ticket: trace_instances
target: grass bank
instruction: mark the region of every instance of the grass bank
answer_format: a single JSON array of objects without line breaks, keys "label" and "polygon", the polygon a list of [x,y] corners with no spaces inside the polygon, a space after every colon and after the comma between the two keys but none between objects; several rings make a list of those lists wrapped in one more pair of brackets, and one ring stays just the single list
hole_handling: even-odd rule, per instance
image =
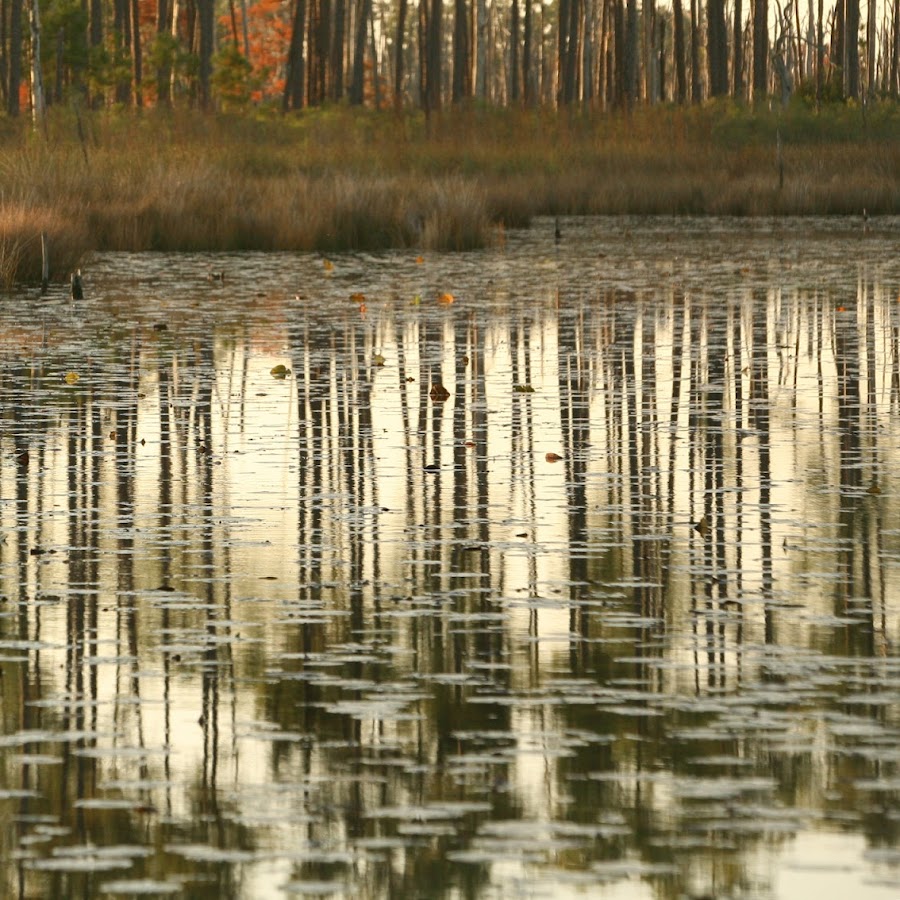
[{"label": "grass bank", "polygon": [[447,112],[426,122],[424,117],[338,108],[317,110],[290,117],[212,117],[155,110],[136,116],[108,111],[77,116],[69,109],[53,110],[44,133],[34,133],[26,122],[0,122],[0,281],[35,280],[40,276],[40,231],[50,237],[52,277],[63,278],[89,250],[338,250],[396,247],[461,250],[488,245],[503,227],[522,227],[535,215],[604,214],[696,214],[771,215],[894,213],[900,212],[900,111],[895,104],[864,109],[841,106],[818,113],[803,107],[756,112],[725,105],[684,108],[657,107],[618,117],[478,109]]}]

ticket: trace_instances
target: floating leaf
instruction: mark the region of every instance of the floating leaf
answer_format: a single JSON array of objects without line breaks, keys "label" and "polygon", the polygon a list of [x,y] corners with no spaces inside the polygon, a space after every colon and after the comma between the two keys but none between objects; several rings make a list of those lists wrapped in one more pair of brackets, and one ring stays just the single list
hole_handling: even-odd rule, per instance
[{"label": "floating leaf", "polygon": [[440,382],[432,385],[430,392],[430,397],[432,401],[441,402],[446,401],[450,396],[449,392]]},{"label": "floating leaf", "polygon": [[529,384],[518,384],[513,387],[514,392],[519,393],[534,393],[534,387]]},{"label": "floating leaf", "polygon": [[411,301],[413,305],[420,305],[421,303],[421,296],[417,294],[416,294]]},{"label": "floating leaf", "polygon": [[270,374],[277,379],[285,379],[290,374],[290,370],[283,364],[279,364],[270,369]]},{"label": "floating leaf", "polygon": [[324,258],[323,263],[323,267],[324,271],[329,272],[333,271],[335,265],[329,260]]},{"label": "floating leaf", "polygon": [[364,303],[365,299],[366,299],[364,293],[356,292],[350,295],[350,300],[357,303]]},{"label": "floating leaf", "polygon": [[376,353],[372,359],[374,366],[385,366],[385,358],[381,353]]},{"label": "floating leaf", "polygon": [[873,481],[873,482],[868,489],[867,493],[871,495],[877,495],[881,494],[881,490],[877,482]]},{"label": "floating leaf", "polygon": [[465,447],[470,449],[475,447],[476,445],[474,441],[468,440],[467,440],[464,445]]},{"label": "floating leaf", "polygon": [[455,302],[454,296],[450,293],[444,292],[446,293],[441,293],[438,297],[438,302],[449,305]]},{"label": "floating leaf", "polygon": [[563,459],[563,457],[558,454],[554,452],[548,452],[545,457],[547,462],[554,463]]},{"label": "floating leaf", "polygon": [[64,380],[66,384],[71,385],[77,384],[80,380],[80,376],[76,372],[70,371],[64,376]]},{"label": "floating leaf", "polygon": [[707,516],[705,515],[694,525],[694,529],[700,534],[700,536],[705,538],[709,532],[709,522]]},{"label": "floating leaf", "polygon": [[420,255],[416,257],[416,260],[415,260],[417,264],[423,264],[424,262],[424,257]]}]

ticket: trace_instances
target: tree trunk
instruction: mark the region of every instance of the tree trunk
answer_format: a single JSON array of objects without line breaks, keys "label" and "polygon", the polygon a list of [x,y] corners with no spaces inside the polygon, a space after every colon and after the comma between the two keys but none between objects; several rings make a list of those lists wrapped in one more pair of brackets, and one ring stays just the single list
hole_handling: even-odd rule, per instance
[{"label": "tree trunk", "polygon": [[454,5],[453,62],[452,85],[452,103],[457,104],[471,96],[471,60],[469,42],[470,29],[469,22],[469,13],[466,0],[455,0]]},{"label": "tree trunk", "polygon": [[816,54],[816,95],[817,109],[821,102],[822,96],[824,73],[824,0],[818,0]]},{"label": "tree trunk", "polygon": [[442,0],[420,0],[427,13],[425,34],[426,40],[424,97],[426,114],[439,111],[441,106],[441,79],[442,75],[441,66],[442,56],[441,51],[442,29]]},{"label": "tree trunk", "polygon": [[32,0],[30,11],[31,46],[32,56],[32,106],[33,122],[35,129],[42,127],[45,121],[45,99],[43,85],[41,61],[41,34],[39,0]]},{"label": "tree trunk", "polygon": [[303,37],[305,25],[306,9],[306,0],[295,0],[290,41],[288,53],[285,85],[282,103],[282,110],[297,110],[303,107],[304,93],[304,70]]},{"label": "tree trunk", "polygon": [[[160,62],[157,70],[156,81],[157,103],[162,106],[171,106],[171,68],[168,53],[163,53],[160,58]],[[168,0],[158,0],[157,13],[157,40],[162,44],[171,31],[171,6]]]},{"label": "tree trunk", "polygon": [[732,95],[736,98],[742,97],[743,93],[743,23],[742,0],[734,0],[733,47]]},{"label": "tree trunk", "polygon": [[630,108],[636,103],[638,96],[639,82],[638,59],[638,41],[639,43],[637,5],[636,0],[627,0],[625,31],[624,62],[624,98],[626,105]]},{"label": "tree trunk", "polygon": [[691,0],[691,103],[700,103],[702,99],[702,89],[699,53],[700,40],[699,35],[699,21],[698,0]]},{"label": "tree trunk", "polygon": [[199,98],[200,106],[203,111],[211,111],[213,104],[211,88],[212,59],[214,51],[214,0],[196,0],[198,12],[199,36]]},{"label": "tree trunk", "polygon": [[687,91],[683,9],[681,0],[673,0],[674,52],[675,82],[675,98],[677,103],[684,104],[687,99]]},{"label": "tree trunk", "polygon": [[353,105],[362,105],[364,101],[365,79],[365,50],[369,20],[371,16],[371,0],[358,0],[355,26],[356,28],[354,48],[353,73],[349,102]]},{"label": "tree trunk", "polygon": [[129,58],[131,41],[131,29],[130,0],[115,0],[113,25],[117,63],[121,64],[121,73],[116,78],[115,98],[117,103],[126,104],[130,101],[131,91],[130,75],[131,65],[128,66],[129,76],[125,77],[124,73],[125,69],[124,62]]},{"label": "tree trunk", "polygon": [[395,48],[394,93],[394,109],[399,112],[402,108],[403,104],[404,51],[406,21],[408,12],[408,0],[399,0],[398,7],[398,16],[396,33]]},{"label": "tree trunk", "polygon": [[133,24],[132,33],[132,51],[134,94],[135,107],[143,107],[142,79],[143,75],[142,67],[143,63],[139,24],[140,20],[139,7],[139,0],[131,0],[131,16]]},{"label": "tree trunk", "polygon": [[509,40],[510,56],[509,89],[509,102],[517,105],[520,99],[519,50],[519,9],[518,0],[512,0],[510,16],[510,36]]},{"label": "tree trunk", "polygon": [[877,17],[876,0],[868,0],[867,23],[867,97],[872,97],[876,91],[876,58],[877,36]]},{"label": "tree trunk", "polygon": [[532,47],[533,39],[533,15],[532,0],[525,0],[522,68],[523,74],[524,100],[526,107],[533,107],[536,103],[536,86],[534,78],[533,51]]},{"label": "tree trunk", "polygon": [[767,94],[768,86],[768,43],[767,0],[755,0],[753,14],[753,62],[752,85],[752,98],[754,103],[758,103],[764,100]]},{"label": "tree trunk", "polygon": [[707,0],[707,43],[710,97],[725,96],[728,92],[727,52],[727,35],[724,10],[724,0]]},{"label": "tree trunk", "polygon": [[475,91],[476,97],[484,101],[487,97],[487,66],[488,44],[488,20],[486,0],[475,0],[476,4],[476,80]]},{"label": "tree trunk", "polygon": [[860,19],[860,13],[859,0],[845,0],[845,30],[844,47],[846,92],[848,97],[852,99],[859,99],[859,53],[858,38]]},{"label": "tree trunk", "polygon": [[333,22],[330,37],[329,68],[330,73],[329,84],[329,98],[336,102],[342,98],[344,91],[344,46],[345,4],[344,0],[334,0],[334,7]]},{"label": "tree trunk", "polygon": [[7,91],[7,113],[11,116],[17,116],[20,111],[20,94],[22,70],[22,15],[23,11],[22,0],[11,0],[10,11],[9,49]]}]

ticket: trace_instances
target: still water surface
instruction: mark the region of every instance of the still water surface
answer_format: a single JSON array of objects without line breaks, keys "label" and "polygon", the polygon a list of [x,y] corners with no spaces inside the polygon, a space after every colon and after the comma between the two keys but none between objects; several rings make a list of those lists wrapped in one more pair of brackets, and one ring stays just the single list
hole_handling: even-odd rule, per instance
[{"label": "still water surface", "polygon": [[554,243],[552,221],[503,237],[495,249],[463,255],[99,255],[87,269],[85,303],[17,293],[0,302],[0,888],[2,897],[331,897],[896,898],[900,893],[900,440],[900,221],[777,220],[580,220],[563,222],[563,241]]}]

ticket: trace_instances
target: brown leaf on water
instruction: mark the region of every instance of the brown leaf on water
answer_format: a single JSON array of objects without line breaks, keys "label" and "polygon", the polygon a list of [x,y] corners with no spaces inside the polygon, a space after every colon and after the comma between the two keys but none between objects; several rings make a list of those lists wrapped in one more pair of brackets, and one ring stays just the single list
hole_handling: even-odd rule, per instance
[{"label": "brown leaf on water", "polygon": [[290,370],[283,364],[275,365],[270,371],[270,374],[275,378],[281,380],[285,379],[290,374]]},{"label": "brown leaf on water", "polygon": [[516,393],[533,393],[534,389],[532,385],[528,384],[518,384],[513,386],[513,391]]},{"label": "brown leaf on water", "polygon": [[364,303],[366,298],[364,294],[360,292],[356,292],[350,295],[350,300],[357,303]]},{"label": "brown leaf on water", "polygon": [[450,392],[441,384],[437,383],[432,385],[430,392],[431,401],[440,402],[446,401],[450,396]]},{"label": "brown leaf on water", "polygon": [[445,292],[438,295],[438,302],[447,305],[451,304],[455,302],[454,296],[451,293]]},{"label": "brown leaf on water", "polygon": [[554,463],[559,461],[564,458],[558,454],[554,452],[548,452],[545,457],[546,461],[550,463]]},{"label": "brown leaf on water", "polygon": [[881,490],[879,486],[874,480],[868,489],[867,493],[871,495],[881,495]]},{"label": "brown leaf on water", "polygon": [[709,522],[707,517],[705,514],[694,526],[695,531],[699,533],[701,537],[705,538],[709,532]]}]

